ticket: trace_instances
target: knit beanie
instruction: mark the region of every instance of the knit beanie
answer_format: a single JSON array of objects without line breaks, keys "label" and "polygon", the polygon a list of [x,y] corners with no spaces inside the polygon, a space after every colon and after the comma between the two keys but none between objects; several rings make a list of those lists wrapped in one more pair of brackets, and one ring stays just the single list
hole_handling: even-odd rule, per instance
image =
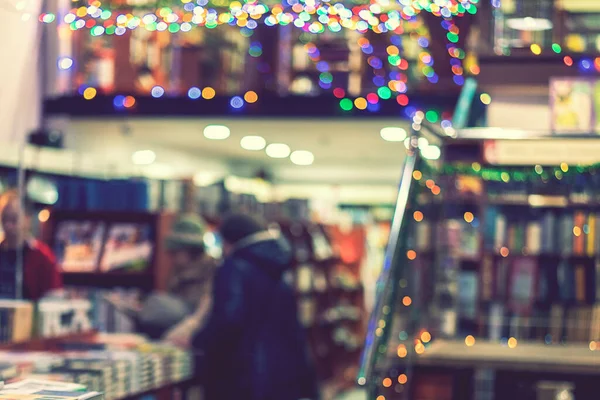
[{"label": "knit beanie", "polygon": [[171,233],[166,237],[166,247],[170,250],[175,250],[185,248],[204,248],[204,235],[206,230],[204,221],[198,216],[193,214],[189,214],[183,216],[176,221],[172,227]]},{"label": "knit beanie", "polygon": [[230,244],[234,244],[247,237],[256,233],[266,230],[266,224],[261,220],[256,217],[240,213],[234,213],[236,214],[231,214],[224,218],[219,227],[219,233],[224,241]]}]

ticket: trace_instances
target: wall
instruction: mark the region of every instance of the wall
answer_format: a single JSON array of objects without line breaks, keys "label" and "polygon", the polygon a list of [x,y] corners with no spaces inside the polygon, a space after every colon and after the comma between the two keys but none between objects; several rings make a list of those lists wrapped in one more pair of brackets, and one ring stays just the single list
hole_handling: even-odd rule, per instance
[{"label": "wall", "polygon": [[548,86],[526,87],[489,87],[485,89],[492,96],[492,102],[488,107],[487,113],[488,125],[490,127],[543,131],[550,131],[551,117],[548,93]]},{"label": "wall", "polygon": [[2,76],[2,86],[0,90],[0,156],[4,156],[15,151],[15,145],[21,142],[29,131],[38,127],[40,119],[40,83],[38,71],[38,60],[40,23],[38,22],[41,6],[41,0],[5,0],[0,8],[0,46],[2,50],[3,58],[0,64],[0,76]]}]

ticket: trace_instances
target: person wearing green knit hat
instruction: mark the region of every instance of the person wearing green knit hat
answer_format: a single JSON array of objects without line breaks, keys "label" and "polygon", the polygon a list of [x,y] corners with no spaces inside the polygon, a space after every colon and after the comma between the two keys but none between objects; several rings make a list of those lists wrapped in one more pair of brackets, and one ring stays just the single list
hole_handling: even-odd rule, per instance
[{"label": "person wearing green knit hat", "polygon": [[163,337],[168,341],[183,346],[188,345],[194,332],[200,328],[210,309],[212,294],[212,283],[217,264],[216,260],[209,256],[206,252],[205,239],[207,232],[205,223],[199,216],[192,214],[182,215],[173,225],[171,232],[166,239],[166,246],[171,258],[172,268],[167,288],[169,294],[182,300],[190,310],[191,314],[172,327]]}]

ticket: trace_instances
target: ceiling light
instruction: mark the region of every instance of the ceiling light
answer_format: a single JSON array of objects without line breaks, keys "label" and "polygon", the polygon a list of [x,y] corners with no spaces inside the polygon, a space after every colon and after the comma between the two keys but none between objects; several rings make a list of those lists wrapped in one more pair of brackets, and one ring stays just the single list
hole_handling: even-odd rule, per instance
[{"label": "ceiling light", "polygon": [[421,137],[419,138],[418,139],[418,147],[421,149],[423,149],[429,146],[429,142],[427,138]]},{"label": "ceiling light", "polygon": [[216,140],[222,140],[227,139],[230,135],[230,130],[228,127],[221,125],[210,125],[205,127],[204,131],[204,135],[207,139]]},{"label": "ceiling light", "polygon": [[133,153],[132,158],[132,162],[136,165],[149,165],[153,163],[156,159],[156,154],[151,150],[141,150]]},{"label": "ceiling light", "polygon": [[242,138],[240,143],[242,148],[246,150],[253,151],[258,151],[264,149],[266,145],[266,141],[263,137],[259,136],[246,136]]},{"label": "ceiling light", "polygon": [[435,145],[429,145],[421,149],[421,155],[426,159],[431,160],[435,160],[439,159],[441,155],[441,151],[439,147]]},{"label": "ceiling light", "polygon": [[396,127],[385,127],[380,130],[380,134],[382,138],[386,141],[393,142],[401,142],[405,140],[407,136],[406,130],[402,128]]},{"label": "ceiling light", "polygon": [[273,144],[269,144],[266,148],[266,153],[269,157],[274,158],[287,158],[290,154],[291,151],[288,145],[280,143],[271,143]]},{"label": "ceiling light", "polygon": [[193,182],[195,186],[202,187],[207,187],[217,182],[219,179],[218,175],[208,172],[203,171],[196,173],[193,177]]},{"label": "ceiling light", "polygon": [[291,154],[290,158],[293,163],[297,165],[305,166],[310,165],[314,162],[314,155],[310,151],[306,151],[300,150],[299,151],[295,151]]},{"label": "ceiling light", "polygon": [[532,32],[541,31],[551,30],[553,28],[553,24],[551,20],[544,18],[540,18],[526,17],[524,18],[510,18],[506,20],[507,26],[512,29],[522,31],[528,31]]}]

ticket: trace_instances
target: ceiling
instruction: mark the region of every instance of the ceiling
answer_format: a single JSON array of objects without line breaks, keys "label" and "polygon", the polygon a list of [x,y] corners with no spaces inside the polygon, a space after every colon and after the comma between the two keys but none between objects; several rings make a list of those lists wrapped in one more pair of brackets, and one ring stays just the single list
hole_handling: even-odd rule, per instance
[{"label": "ceiling", "polygon": [[[157,156],[154,165],[143,169],[166,169],[176,176],[223,168],[241,175],[250,175],[260,169],[267,169],[276,181],[287,182],[348,183],[362,184],[373,183],[396,184],[405,155],[404,144],[397,142],[387,142],[381,139],[379,132],[382,127],[397,126],[409,130],[408,122],[402,120],[378,119],[311,120],[307,119],[252,119],[150,119],[139,119],[57,120],[50,122],[52,126],[62,129],[66,134],[67,147],[87,161],[94,159],[105,168],[122,171],[132,164],[131,154],[138,150],[153,150]],[[296,166],[288,159],[275,159],[268,157],[264,151],[245,151],[240,145],[241,138],[248,135],[259,135],[264,137],[268,143],[285,143],[293,150],[308,150],[314,154],[315,160],[312,166]],[[203,136],[205,126],[213,124],[225,125],[230,128],[231,136],[224,140],[209,140]]]}]

